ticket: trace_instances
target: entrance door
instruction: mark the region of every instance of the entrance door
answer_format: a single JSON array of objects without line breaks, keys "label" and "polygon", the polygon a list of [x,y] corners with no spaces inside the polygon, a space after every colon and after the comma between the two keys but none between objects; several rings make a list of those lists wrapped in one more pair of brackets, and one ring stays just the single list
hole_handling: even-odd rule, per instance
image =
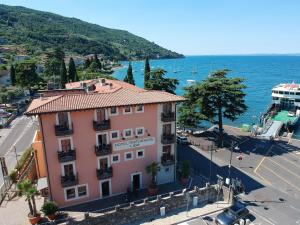
[{"label": "entrance door", "polygon": [[110,195],[110,183],[109,181],[105,181],[101,183],[102,197],[106,197]]},{"label": "entrance door", "polygon": [[140,181],[141,177],[140,179],[140,174],[137,174],[133,175],[132,179],[132,183],[133,191],[135,190],[139,190],[141,187],[140,185],[141,181],[140,183],[141,179]]}]

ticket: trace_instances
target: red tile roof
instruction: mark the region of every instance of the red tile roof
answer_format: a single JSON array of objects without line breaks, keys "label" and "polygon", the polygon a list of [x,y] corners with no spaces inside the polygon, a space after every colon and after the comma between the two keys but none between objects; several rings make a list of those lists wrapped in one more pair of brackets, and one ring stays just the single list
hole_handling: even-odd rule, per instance
[{"label": "red tile roof", "polygon": [[[96,89],[92,92],[88,92],[84,94],[68,94],[48,97],[46,98],[41,98],[33,100],[31,104],[27,110],[25,114],[29,115],[33,115],[45,113],[49,113],[63,111],[69,111],[91,109],[118,106],[132,105],[161,103],[168,102],[176,102],[186,100],[182,97],[165,92],[161,91],[151,91],[142,89],[130,84],[121,81],[109,80],[106,79],[106,83],[112,83],[112,87],[111,85],[101,86],[99,82],[96,85]],[[78,88],[78,84],[80,87],[80,82],[73,83],[69,83],[66,88]],[[92,81],[85,81],[86,83],[90,83]]]}]

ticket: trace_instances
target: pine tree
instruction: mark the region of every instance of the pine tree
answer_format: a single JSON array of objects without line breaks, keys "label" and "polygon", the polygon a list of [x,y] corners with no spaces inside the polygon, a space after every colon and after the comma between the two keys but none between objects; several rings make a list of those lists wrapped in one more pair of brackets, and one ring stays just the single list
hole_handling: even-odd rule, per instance
[{"label": "pine tree", "polygon": [[94,60],[97,65],[97,67],[100,71],[102,68],[102,66],[100,61],[96,53],[94,55]]},{"label": "pine tree", "polygon": [[13,65],[11,65],[10,69],[10,73],[11,83],[13,86],[16,85],[16,73],[15,69]]},{"label": "pine tree", "polygon": [[144,86],[146,89],[147,85],[147,81],[149,81],[150,77],[150,67],[148,55],[145,60],[144,76]]},{"label": "pine tree", "polygon": [[127,74],[124,79],[124,82],[131,83],[129,84],[135,85],[135,83],[132,70],[132,66],[131,62],[129,62],[128,71],[127,69]]},{"label": "pine tree", "polygon": [[69,63],[69,81],[74,82],[78,81],[78,78],[75,64],[73,59],[71,56]]},{"label": "pine tree", "polygon": [[69,81],[68,80],[67,72],[64,60],[63,59],[61,63],[60,74],[60,86],[61,88],[65,88],[65,84]]}]

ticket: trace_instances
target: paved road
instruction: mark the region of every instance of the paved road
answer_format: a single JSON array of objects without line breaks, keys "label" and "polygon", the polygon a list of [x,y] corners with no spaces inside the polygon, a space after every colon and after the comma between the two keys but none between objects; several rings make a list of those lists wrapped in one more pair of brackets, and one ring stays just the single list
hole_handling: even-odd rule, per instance
[{"label": "paved road", "polygon": [[[24,116],[20,116],[14,120],[9,128],[1,129],[0,132],[0,156],[4,156],[9,170],[13,169],[16,164],[16,158],[14,150],[14,146],[15,146],[18,157],[23,154],[21,153],[28,148],[32,142],[35,132],[37,128],[37,122],[31,118]],[[0,186],[3,182],[3,177],[0,169]]]},{"label": "paved road", "polygon": [[[239,177],[245,185],[246,189],[246,194],[240,196],[241,200],[245,201],[253,216],[252,221],[257,225],[261,224],[274,225],[281,224],[296,225],[300,223],[300,159],[299,146],[292,146],[288,145],[284,142],[273,142],[251,138],[239,145],[240,150],[233,153],[233,157],[231,171],[231,177]],[[210,173],[210,153],[200,150],[193,146],[188,146],[178,145],[178,156],[179,160],[190,159],[193,168],[205,177],[209,177]],[[212,172],[212,180],[216,182],[216,173],[226,178],[228,175],[228,167],[230,155],[230,151],[223,149],[213,153]],[[242,154],[244,159],[240,162],[237,157]],[[194,221],[192,224],[199,224]]]}]

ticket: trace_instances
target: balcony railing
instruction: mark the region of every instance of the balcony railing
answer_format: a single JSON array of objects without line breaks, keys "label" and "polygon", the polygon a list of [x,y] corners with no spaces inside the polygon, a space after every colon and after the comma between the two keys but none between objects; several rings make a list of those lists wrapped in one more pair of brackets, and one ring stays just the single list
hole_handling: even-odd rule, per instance
[{"label": "balcony railing", "polygon": [[76,160],[76,153],[75,149],[70,149],[67,151],[58,151],[57,153],[59,162],[67,162]]},{"label": "balcony railing", "polygon": [[176,113],[172,112],[163,113],[165,112],[161,113],[161,121],[164,122],[172,122],[176,120],[175,118],[175,114]]},{"label": "balcony railing", "polygon": [[101,156],[108,155],[112,153],[112,148],[111,144],[107,144],[103,145],[95,146],[95,152],[96,156]]},{"label": "balcony railing", "polygon": [[113,175],[113,168],[111,167],[106,168],[108,169],[97,169],[97,177],[100,181],[100,179],[104,179],[111,178]]},{"label": "balcony railing", "polygon": [[161,163],[163,166],[167,166],[172,165],[175,163],[174,156],[175,155],[163,155],[161,158]]},{"label": "balcony railing", "polygon": [[70,126],[60,125],[55,125],[55,132],[56,136],[62,136],[69,135],[73,134],[73,129],[71,128],[68,127]]},{"label": "balcony railing", "polygon": [[78,184],[78,175],[76,174],[74,175],[69,175],[61,176],[61,183],[62,187],[68,187],[73,186]]},{"label": "balcony railing", "polygon": [[93,121],[93,127],[95,131],[101,131],[110,129],[111,125],[110,127],[110,120],[105,120],[100,122],[98,121]]},{"label": "balcony railing", "polygon": [[161,136],[161,140],[162,144],[171,144],[175,142],[175,135],[173,134],[164,134]]}]

